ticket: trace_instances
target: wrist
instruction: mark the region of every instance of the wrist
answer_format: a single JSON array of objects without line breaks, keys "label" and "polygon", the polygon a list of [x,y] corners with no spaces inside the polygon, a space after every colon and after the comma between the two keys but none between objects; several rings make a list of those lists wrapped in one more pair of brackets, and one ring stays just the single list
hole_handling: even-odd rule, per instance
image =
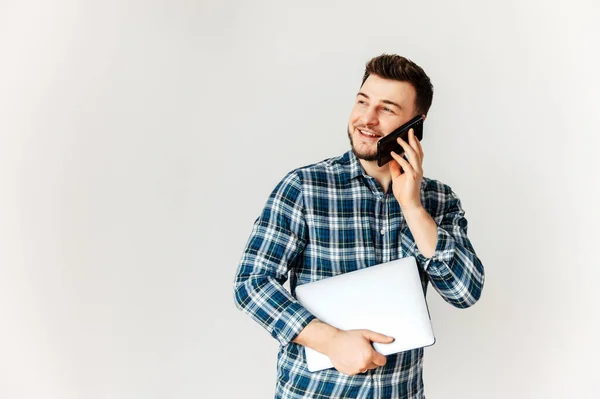
[{"label": "wrist", "polygon": [[337,335],[341,330],[338,329],[318,319],[314,319],[304,328],[298,336],[295,342],[324,354],[328,353]]},{"label": "wrist", "polygon": [[315,325],[315,338],[313,342],[314,344],[314,349],[324,354],[328,354],[337,336],[341,330],[338,329],[322,321],[318,320],[318,321]]},{"label": "wrist", "polygon": [[405,216],[408,215],[412,215],[422,213],[425,209],[421,203],[413,205],[400,205],[402,211]]}]

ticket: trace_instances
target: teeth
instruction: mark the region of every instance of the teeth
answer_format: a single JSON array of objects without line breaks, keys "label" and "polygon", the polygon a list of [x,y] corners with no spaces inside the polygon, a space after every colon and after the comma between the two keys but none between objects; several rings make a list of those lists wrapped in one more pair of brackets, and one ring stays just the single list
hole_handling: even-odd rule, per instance
[{"label": "teeth", "polygon": [[372,137],[377,137],[377,135],[367,132],[363,131],[360,131],[364,134]]}]

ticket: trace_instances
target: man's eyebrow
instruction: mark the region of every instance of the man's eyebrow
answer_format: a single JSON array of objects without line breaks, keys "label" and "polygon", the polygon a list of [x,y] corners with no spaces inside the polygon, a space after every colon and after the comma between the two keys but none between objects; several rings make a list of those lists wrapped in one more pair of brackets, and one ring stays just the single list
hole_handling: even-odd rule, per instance
[{"label": "man's eyebrow", "polygon": [[400,109],[401,109],[401,106],[398,104],[388,100],[382,100],[383,103],[393,105]]},{"label": "man's eyebrow", "polygon": [[[393,105],[400,109],[403,108],[398,104],[389,100],[382,100],[381,102],[386,104]],[[367,99],[369,99],[369,96],[362,92],[360,92],[356,95],[358,96],[362,96],[366,98]]]}]

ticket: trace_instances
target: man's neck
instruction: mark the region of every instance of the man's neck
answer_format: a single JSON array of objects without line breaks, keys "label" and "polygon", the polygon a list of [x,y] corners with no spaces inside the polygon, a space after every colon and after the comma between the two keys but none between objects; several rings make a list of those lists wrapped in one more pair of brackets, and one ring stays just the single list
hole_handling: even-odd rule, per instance
[{"label": "man's neck", "polygon": [[360,158],[359,161],[365,170],[366,174],[374,178],[381,186],[384,192],[387,192],[389,185],[391,181],[391,176],[389,170],[389,163],[381,167],[377,166],[377,161],[366,161]]}]

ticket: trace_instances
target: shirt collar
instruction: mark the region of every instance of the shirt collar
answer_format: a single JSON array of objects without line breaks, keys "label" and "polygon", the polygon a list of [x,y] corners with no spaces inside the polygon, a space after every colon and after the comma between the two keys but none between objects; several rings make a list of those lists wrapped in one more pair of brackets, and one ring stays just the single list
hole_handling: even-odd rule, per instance
[{"label": "shirt collar", "polygon": [[343,166],[346,178],[348,181],[353,179],[361,175],[366,176],[366,172],[358,159],[352,150],[348,150],[343,156],[341,160],[342,166]]}]

